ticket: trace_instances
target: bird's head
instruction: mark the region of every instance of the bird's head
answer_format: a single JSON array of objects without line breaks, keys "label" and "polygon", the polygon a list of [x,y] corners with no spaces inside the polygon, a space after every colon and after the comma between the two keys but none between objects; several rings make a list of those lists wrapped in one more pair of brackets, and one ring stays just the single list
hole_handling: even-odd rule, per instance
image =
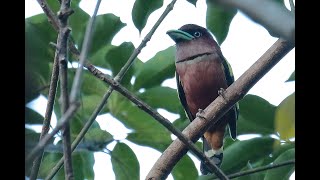
[{"label": "bird's head", "polygon": [[197,56],[198,55],[220,51],[220,48],[209,31],[205,28],[194,24],[187,24],[176,30],[171,30],[167,31],[167,33],[176,44],[177,51],[176,55],[176,59],[177,61]]}]

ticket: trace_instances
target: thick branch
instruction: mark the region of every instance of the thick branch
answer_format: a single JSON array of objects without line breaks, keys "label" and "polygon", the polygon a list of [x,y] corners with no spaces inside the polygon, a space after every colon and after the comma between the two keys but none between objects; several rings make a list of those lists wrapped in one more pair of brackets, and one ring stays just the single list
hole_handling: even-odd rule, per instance
[{"label": "thick branch", "polygon": [[294,43],[295,41],[295,19],[293,14],[287,9],[283,6],[279,6],[276,2],[268,0],[215,0],[224,5],[225,5],[239,9],[255,21],[262,25],[270,32],[276,36],[287,40]]},{"label": "thick branch", "polygon": [[[210,125],[215,123],[221,117],[238,101],[250,90],[256,82],[260,79],[277,63],[294,47],[286,41],[280,39],[272,45],[254,64],[229,87],[225,91],[223,96],[218,96],[204,111],[202,115],[205,118],[198,117],[194,120],[183,130],[183,134],[189,138],[193,141],[197,141]],[[187,146],[178,139],[176,139],[163,153],[161,157],[157,161],[152,168],[146,178],[147,179],[165,179],[171,171],[175,165],[182,157],[187,151]]]}]

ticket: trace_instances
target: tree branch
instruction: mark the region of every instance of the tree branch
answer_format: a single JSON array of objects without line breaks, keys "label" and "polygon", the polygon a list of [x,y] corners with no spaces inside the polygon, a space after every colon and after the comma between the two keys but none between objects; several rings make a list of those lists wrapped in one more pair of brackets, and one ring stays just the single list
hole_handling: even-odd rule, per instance
[{"label": "tree branch", "polygon": [[[40,138],[40,140],[47,134],[50,128],[51,117],[52,115],[54,102],[56,94],[58,78],[59,76],[59,67],[58,54],[56,50],[55,55],[54,62],[52,72],[49,89],[48,98],[45,115],[44,119],[41,133]],[[39,155],[33,162],[33,164],[30,175],[30,180],[36,180],[43,155],[43,151],[41,151],[40,150]]]},{"label": "tree branch", "polygon": [[[226,89],[223,96],[218,96],[203,112],[202,117],[204,118],[198,117],[195,119],[184,129],[182,133],[186,136],[193,141],[197,141],[210,125],[216,123],[219,118],[223,116],[226,112],[250,90],[256,82],[260,79],[277,63],[293,48],[293,45],[286,41],[279,39],[242,75],[231,85]],[[161,157],[159,158],[150,171],[145,179],[165,179],[171,171],[175,165],[182,157],[187,151],[187,146],[178,139],[176,139],[163,153]]]},{"label": "tree branch", "polygon": [[276,2],[267,0],[214,0],[223,5],[236,8],[240,10],[251,18],[255,21],[262,25],[270,32],[276,36],[287,40],[295,44],[295,19],[293,14],[287,9],[283,6],[279,6]]},{"label": "tree branch", "polygon": [[[67,71],[68,69],[67,64],[68,62],[67,57],[68,47],[67,49],[68,40],[71,30],[68,26],[68,18],[71,14],[70,5],[70,0],[63,0],[60,7],[60,11],[58,12],[59,28],[59,32],[57,42],[57,47],[56,51],[58,55],[59,63],[60,78],[61,104],[61,111],[63,115],[69,107],[68,81],[68,76]],[[62,129],[63,144],[63,148],[65,165],[65,179],[69,180],[73,180],[74,178],[72,164],[71,148],[70,131],[70,126],[69,122],[66,122]]]},{"label": "tree branch", "polygon": [[263,167],[260,167],[256,168],[241,172],[235,173],[227,176],[231,179],[238,177],[239,177],[255,173],[270,169],[272,169],[288,165],[295,164],[295,160],[291,160],[283,162],[280,163],[267,165]]}]

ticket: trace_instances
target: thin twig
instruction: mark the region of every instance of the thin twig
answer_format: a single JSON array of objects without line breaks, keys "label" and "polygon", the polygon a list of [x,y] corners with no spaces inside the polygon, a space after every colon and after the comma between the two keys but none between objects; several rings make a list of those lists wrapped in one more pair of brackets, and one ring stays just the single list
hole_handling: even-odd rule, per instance
[{"label": "thin twig", "polygon": [[[58,78],[59,76],[59,67],[58,54],[56,50],[52,71],[52,72],[49,89],[48,98],[45,115],[44,119],[41,133],[40,138],[40,140],[47,134],[50,128],[51,117],[52,115],[54,102],[56,94]],[[30,180],[35,180],[37,177],[39,169],[42,159],[43,155],[43,151],[39,151],[39,156],[34,160],[30,175]]]},{"label": "thin twig", "polygon": [[273,1],[265,0],[214,0],[224,5],[236,8],[240,10],[254,20],[266,28],[270,32],[275,36],[285,39],[295,44],[295,18],[291,12],[285,7],[280,5]]},{"label": "thin twig", "polygon": [[59,25],[58,19],[51,9],[50,8],[45,0],[37,0],[42,9],[47,16],[48,17],[48,21],[52,24],[53,28],[57,31],[59,31],[59,27],[58,23]]},{"label": "thin twig", "polygon": [[[217,122],[237,101],[238,101],[252,88],[254,84],[258,82],[261,78],[291,50],[294,46],[286,41],[279,39],[243,74],[232,84],[226,89],[223,96],[218,96],[204,111],[202,117],[197,117],[184,129],[182,133],[190,139],[194,141],[198,140],[204,133],[209,126]],[[177,139],[161,154],[163,155],[159,158],[150,171],[145,179],[165,179],[171,171],[175,165],[182,157],[187,151],[187,146]]]},{"label": "thin twig", "polygon": [[[133,54],[130,56],[127,62],[122,68],[115,78],[120,82],[122,78],[135,59],[141,51],[143,47],[145,47],[147,42],[149,41],[156,30],[161,23],[170,11],[172,10],[176,0],[173,0],[167,7],[163,13],[155,24],[150,31],[142,41],[138,48],[134,50]],[[113,90],[113,89],[112,85],[104,95],[102,100],[93,113],[77,137],[72,144],[71,150],[72,149],[73,151],[80,142],[92,124],[95,120],[101,110],[104,106],[107,101]],[[61,158],[59,161],[46,178],[47,179],[52,179],[61,167],[63,164],[63,162]],[[69,48],[76,58],[76,59],[80,59],[79,58],[80,53],[79,52],[76,48],[72,41],[69,41]],[[92,64],[87,61],[85,61],[84,66],[88,69],[95,69],[95,68]],[[48,16],[49,20],[52,16]],[[99,72],[103,74],[103,73],[99,71]]]},{"label": "thin twig", "polygon": [[238,177],[239,177],[255,173],[263,171],[270,169],[272,169],[288,165],[295,164],[295,160],[290,160],[288,161],[282,162],[280,163],[267,165],[263,167],[260,167],[256,168],[241,172],[235,173],[227,176],[231,179]]},{"label": "thin twig", "polygon": [[[60,9],[58,13],[59,27],[59,32],[57,42],[57,47],[56,52],[58,52],[59,64],[60,77],[61,105],[61,111],[63,115],[68,110],[69,106],[68,81],[68,75],[67,70],[68,72],[67,62],[68,64],[67,56],[68,50],[67,46],[70,33],[71,29],[68,26],[68,19],[71,14],[68,12],[71,12],[70,7],[70,0],[63,0],[61,4]],[[65,180],[73,180],[74,178],[72,164],[71,146],[70,131],[70,123],[66,122],[62,129],[63,145],[64,156],[65,168],[64,167],[65,173]]]},{"label": "thin twig", "polygon": [[96,17],[101,1],[102,0],[98,0],[96,4],[94,12],[86,28],[86,30],[83,44],[79,60],[79,66],[76,72],[75,76],[74,81],[70,95],[70,101],[72,102],[76,100],[79,93],[82,82],[81,77],[82,77],[83,67],[85,61],[87,57],[87,54],[91,45],[92,38],[93,27]]}]

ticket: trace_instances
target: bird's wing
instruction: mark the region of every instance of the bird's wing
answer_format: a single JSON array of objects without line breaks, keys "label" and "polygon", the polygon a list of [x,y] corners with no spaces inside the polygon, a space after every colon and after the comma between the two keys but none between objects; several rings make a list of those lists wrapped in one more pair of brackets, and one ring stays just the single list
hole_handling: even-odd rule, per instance
[{"label": "bird's wing", "polygon": [[[239,112],[239,105],[237,102],[234,107],[232,109],[233,113],[231,113],[231,117],[232,116],[228,123],[229,124],[229,128],[230,134],[233,139],[235,139],[237,135],[237,129],[236,122],[238,118]],[[225,75],[227,82],[228,88],[234,81],[234,77],[231,66],[230,65],[224,57],[222,63],[225,71]]]},{"label": "bird's wing", "polygon": [[178,73],[176,71],[176,79],[177,85],[178,95],[181,102],[188,117],[191,122],[194,118],[191,112],[188,107],[185,95],[182,84],[179,77]]}]

